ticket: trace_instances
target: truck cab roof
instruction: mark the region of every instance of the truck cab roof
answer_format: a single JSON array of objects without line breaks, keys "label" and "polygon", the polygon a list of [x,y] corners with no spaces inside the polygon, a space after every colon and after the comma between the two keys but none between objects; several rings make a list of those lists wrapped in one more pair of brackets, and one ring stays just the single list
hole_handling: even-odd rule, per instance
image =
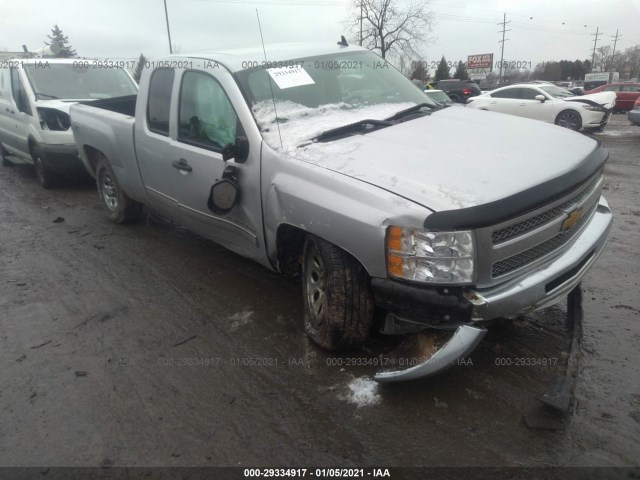
[{"label": "truck cab roof", "polygon": [[324,42],[323,43],[309,42],[307,43],[286,43],[265,45],[264,49],[260,46],[250,48],[208,51],[172,55],[158,60],[171,60],[188,58],[209,60],[213,62],[218,62],[233,72],[239,71],[254,67],[272,64],[277,67],[277,62],[348,52],[368,52],[366,48],[355,45],[346,46]]}]

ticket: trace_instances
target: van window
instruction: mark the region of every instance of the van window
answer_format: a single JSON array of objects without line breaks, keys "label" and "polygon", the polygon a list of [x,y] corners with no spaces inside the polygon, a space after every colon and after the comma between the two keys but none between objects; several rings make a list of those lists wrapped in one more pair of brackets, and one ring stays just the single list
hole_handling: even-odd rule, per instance
[{"label": "van window", "polygon": [[0,99],[6,100],[10,100],[11,96],[11,88],[10,71],[8,67],[4,68],[0,68]]},{"label": "van window", "polygon": [[147,118],[148,128],[152,131],[159,134],[169,136],[170,106],[175,73],[173,69],[165,68],[161,68],[154,71],[150,80],[147,110]]},{"label": "van window", "polygon": [[31,109],[23,83],[20,78],[18,70],[14,68],[11,68],[11,74],[12,92],[14,101],[20,112],[23,112],[29,115],[32,115]]}]

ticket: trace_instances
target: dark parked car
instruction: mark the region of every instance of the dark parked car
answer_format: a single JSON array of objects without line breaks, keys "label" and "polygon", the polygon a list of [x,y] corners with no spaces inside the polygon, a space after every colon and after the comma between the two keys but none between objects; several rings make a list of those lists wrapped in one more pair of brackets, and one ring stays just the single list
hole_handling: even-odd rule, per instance
[{"label": "dark parked car", "polygon": [[593,89],[584,93],[587,94],[610,91],[616,93],[616,103],[613,111],[621,112],[628,111],[633,109],[635,100],[640,97],[640,83],[611,83]]},{"label": "dark parked car", "polygon": [[481,94],[481,90],[477,84],[471,81],[451,80],[442,80],[437,83],[435,88],[444,91],[454,102],[461,103],[465,103],[471,97],[476,96]]}]

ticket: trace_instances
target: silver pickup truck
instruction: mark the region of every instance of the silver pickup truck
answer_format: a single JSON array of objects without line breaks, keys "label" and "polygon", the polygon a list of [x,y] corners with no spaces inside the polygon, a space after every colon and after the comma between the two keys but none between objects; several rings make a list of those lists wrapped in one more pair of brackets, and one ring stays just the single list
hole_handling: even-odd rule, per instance
[{"label": "silver pickup truck", "polygon": [[382,382],[415,378],[439,372],[472,350],[486,333],[485,326],[494,319],[515,317],[557,303],[576,287],[603,250],[613,216],[601,193],[607,152],[595,140],[560,127],[502,114],[436,105],[394,68],[368,50],[341,42],[336,45],[300,45],[192,56],[173,56],[155,63],[143,73],[138,96],[72,105],[71,125],[82,160],[97,179],[98,190],[108,216],[119,224],[137,219],[143,204],[196,232],[275,271],[302,276],[305,332],[324,349],[354,348],[366,341],[373,328],[374,306],[385,313],[382,333],[407,335],[433,329],[449,334],[429,355],[410,367],[380,371],[375,378]]}]

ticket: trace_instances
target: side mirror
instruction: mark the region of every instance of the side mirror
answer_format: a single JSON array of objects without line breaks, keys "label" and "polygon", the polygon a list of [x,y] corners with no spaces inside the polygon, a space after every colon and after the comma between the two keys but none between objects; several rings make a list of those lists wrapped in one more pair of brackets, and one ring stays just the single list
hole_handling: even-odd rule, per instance
[{"label": "side mirror", "polygon": [[544,95],[540,94],[535,96],[535,100],[537,100],[543,103],[546,101],[546,97]]},{"label": "side mirror", "polygon": [[222,151],[222,159],[225,161],[232,159],[234,159],[236,163],[243,163],[247,160],[249,152],[249,142],[247,138],[243,136],[237,136],[235,145],[230,143],[225,146]]},{"label": "side mirror", "polygon": [[229,213],[236,203],[239,195],[238,179],[239,169],[232,165],[228,165],[223,173],[222,179],[215,182],[211,189],[207,204],[208,208],[214,213],[222,215]]}]

